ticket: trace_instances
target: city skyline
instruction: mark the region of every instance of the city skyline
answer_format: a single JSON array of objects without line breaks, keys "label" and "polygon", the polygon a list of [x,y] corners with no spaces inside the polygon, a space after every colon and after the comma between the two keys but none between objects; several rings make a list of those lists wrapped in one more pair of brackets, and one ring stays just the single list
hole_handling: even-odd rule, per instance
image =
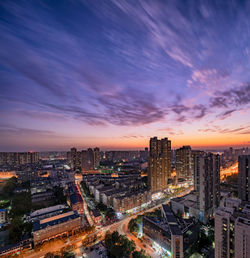
[{"label": "city skyline", "polygon": [[221,149],[229,147],[246,147],[250,145],[250,60],[249,37],[250,25],[248,21],[250,10],[250,3],[246,1],[208,1],[184,3],[183,1],[168,2],[128,1],[99,1],[40,1],[36,2],[4,1],[0,2],[0,86],[0,151],[28,151],[67,150],[74,146],[78,148],[99,147],[103,150],[141,149],[148,146],[149,137],[169,138],[174,149],[188,144],[195,149]]}]

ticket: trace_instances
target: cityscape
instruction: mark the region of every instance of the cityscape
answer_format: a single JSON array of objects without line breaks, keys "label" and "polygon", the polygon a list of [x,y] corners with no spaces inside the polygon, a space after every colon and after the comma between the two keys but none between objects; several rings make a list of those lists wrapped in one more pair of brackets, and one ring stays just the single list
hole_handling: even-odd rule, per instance
[{"label": "cityscape", "polygon": [[44,0],[34,1],[5,0],[0,2],[0,210],[0,257],[49,258],[250,258],[250,69],[250,1],[162,1],[70,0],[54,1]]}]

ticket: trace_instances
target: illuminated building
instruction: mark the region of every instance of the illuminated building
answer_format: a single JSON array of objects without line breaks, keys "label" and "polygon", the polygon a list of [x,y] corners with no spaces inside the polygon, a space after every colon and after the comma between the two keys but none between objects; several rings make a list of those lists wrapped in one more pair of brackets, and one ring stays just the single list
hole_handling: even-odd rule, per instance
[{"label": "illuminated building", "polygon": [[217,209],[215,213],[215,258],[227,258],[236,257],[234,258],[250,257],[250,203],[241,203],[236,199],[230,199],[230,202],[225,202],[225,206],[222,206]]},{"label": "illuminated building", "polygon": [[78,193],[74,193],[69,196],[70,204],[71,207],[73,211],[77,211],[80,214],[84,214],[84,205],[83,200],[80,194]]},{"label": "illuminated building", "polygon": [[167,188],[168,180],[170,178],[171,172],[171,141],[166,138],[164,138],[159,140],[155,137],[150,139],[150,152],[148,162],[149,160],[148,175],[148,184],[152,192],[155,192],[163,190]]},{"label": "illuminated building", "polygon": [[77,149],[73,147],[74,148],[71,148],[70,152],[67,152],[67,159],[68,163],[73,170],[81,170],[81,152],[79,151],[77,151]]},{"label": "illuminated building", "polygon": [[100,149],[96,147],[95,149],[94,147],[94,169],[98,169],[100,165]]},{"label": "illuminated building", "polygon": [[177,177],[180,178],[184,178],[188,180],[192,180],[193,176],[193,169],[192,154],[191,147],[189,146],[184,146],[176,150],[176,169]]},{"label": "illuminated building", "polygon": [[238,165],[238,172],[239,170],[238,177],[238,194],[240,199],[244,201],[250,201],[250,155],[240,155],[238,159],[239,164]]},{"label": "illuminated building", "polygon": [[48,218],[44,219],[34,222],[33,227],[33,236],[34,244],[35,246],[40,243],[47,241],[56,237],[65,235],[67,236],[76,232],[80,230],[81,226],[81,218],[75,210],[75,212],[71,211],[69,212],[64,213]]},{"label": "illuminated building", "polygon": [[7,218],[6,213],[7,215],[6,209],[0,209],[0,228],[2,225],[3,224],[7,221]]},{"label": "illuminated building", "polygon": [[43,219],[57,215],[63,213],[63,211],[68,207],[64,205],[54,205],[56,206],[52,206],[45,208],[40,209],[33,212],[28,215],[30,216],[27,216],[26,220],[30,222],[30,221],[34,222],[34,221]]},{"label": "illuminated building", "polygon": [[198,208],[202,214],[203,218],[203,222],[206,223],[208,217],[212,215],[215,210],[219,205],[220,197],[220,159],[219,155],[208,153],[209,154],[198,155],[195,157],[194,164],[194,173],[195,189],[197,196]]},{"label": "illuminated building", "polygon": [[82,150],[82,155],[81,159],[82,163],[82,169],[85,171],[94,170],[94,151],[90,148],[86,149],[88,150]]},{"label": "illuminated building", "polygon": [[92,209],[94,210],[90,210],[91,215],[93,220],[96,225],[100,224],[102,219],[100,212],[96,209]]},{"label": "illuminated building", "polygon": [[150,216],[151,217],[143,216],[143,233],[150,237],[154,242],[153,246],[156,246],[157,249],[161,249],[161,256],[163,252],[164,253],[168,254],[169,257],[177,258],[181,258],[185,257],[191,247],[195,244],[198,239],[199,235],[199,224],[195,220],[191,219],[186,220],[175,216],[171,209],[170,209],[169,205],[162,205],[161,213],[163,214],[161,219]]},{"label": "illuminated building", "polygon": [[20,165],[31,164],[35,164],[39,162],[39,153],[30,151],[31,152],[0,152],[0,165]]},{"label": "illuminated building", "polygon": [[149,191],[145,190],[141,190],[136,192],[130,193],[128,193],[116,196],[113,199],[113,209],[117,212],[123,213],[129,210],[131,210],[144,204],[149,202],[151,200],[151,196]]}]

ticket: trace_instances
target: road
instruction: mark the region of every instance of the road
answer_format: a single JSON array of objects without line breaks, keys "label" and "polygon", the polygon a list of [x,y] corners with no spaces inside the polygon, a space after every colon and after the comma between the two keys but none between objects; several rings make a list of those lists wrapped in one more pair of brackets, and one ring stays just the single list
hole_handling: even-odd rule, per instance
[{"label": "road", "polygon": [[[142,247],[142,249],[144,249],[143,244],[138,239],[128,232],[127,228],[128,224],[131,219],[143,214],[154,210],[157,208],[161,207],[162,204],[159,204],[155,206],[124,218],[124,219],[110,225],[101,227],[101,228],[96,230],[92,233],[88,235],[89,238],[90,237],[96,234],[100,234],[100,232],[103,239],[106,233],[106,232],[111,231],[109,232],[117,231],[121,234],[125,234],[129,239],[135,241],[136,244],[139,251]],[[37,258],[43,257],[46,253],[60,251],[60,249],[66,246],[67,245],[74,245],[78,248],[78,250],[81,245],[84,238],[86,238],[86,235],[83,234],[71,237],[67,243],[65,241],[59,240],[55,240],[52,242],[47,243],[42,246],[39,251],[30,250],[30,251],[21,254],[20,257]],[[155,255],[152,249],[149,245],[146,245],[147,247],[145,251],[152,257],[160,257]],[[193,188],[188,188],[178,194],[177,196],[182,196],[190,192]],[[165,203],[165,204],[169,202],[169,200],[168,199]]]},{"label": "road", "polygon": [[227,168],[221,169],[220,172],[220,177],[222,181],[225,177],[233,175],[233,174],[237,174],[238,172],[238,162],[235,162],[234,164]]}]

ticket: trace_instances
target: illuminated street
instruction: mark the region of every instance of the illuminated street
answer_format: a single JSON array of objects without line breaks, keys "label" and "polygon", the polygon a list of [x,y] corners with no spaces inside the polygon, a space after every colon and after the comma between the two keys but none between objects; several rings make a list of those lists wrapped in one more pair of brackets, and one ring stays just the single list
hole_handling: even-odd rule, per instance
[{"label": "illuminated street", "polygon": [[[75,236],[73,236],[68,239],[64,241],[57,239],[44,244],[42,246],[38,251],[32,250],[21,254],[20,257],[25,257],[32,258],[43,257],[46,253],[51,252],[56,252],[67,245],[75,245],[76,249],[77,254],[80,250],[79,248],[82,244],[82,240],[91,237],[95,235],[99,235],[100,237],[98,240],[104,239],[105,235],[107,231],[114,232],[112,231],[117,231],[121,234],[125,234],[129,239],[135,241],[138,250],[143,249],[152,257],[159,257],[155,253],[153,249],[146,243],[141,243],[135,236],[128,232],[127,228],[129,221],[137,216],[154,210],[157,208],[161,207],[162,204],[158,204],[158,205],[129,216],[124,218],[123,220],[117,222],[107,226],[105,226],[87,235],[82,234]],[[190,188],[186,189],[176,196],[182,196],[189,193],[194,188],[190,187]],[[166,204],[169,200],[165,202]],[[145,246],[143,246],[146,245],[146,249]]]},{"label": "illuminated street", "polygon": [[220,171],[220,175],[222,181],[225,177],[230,176],[234,174],[237,174],[238,172],[238,162],[235,162],[234,164],[227,168],[221,169]]}]

